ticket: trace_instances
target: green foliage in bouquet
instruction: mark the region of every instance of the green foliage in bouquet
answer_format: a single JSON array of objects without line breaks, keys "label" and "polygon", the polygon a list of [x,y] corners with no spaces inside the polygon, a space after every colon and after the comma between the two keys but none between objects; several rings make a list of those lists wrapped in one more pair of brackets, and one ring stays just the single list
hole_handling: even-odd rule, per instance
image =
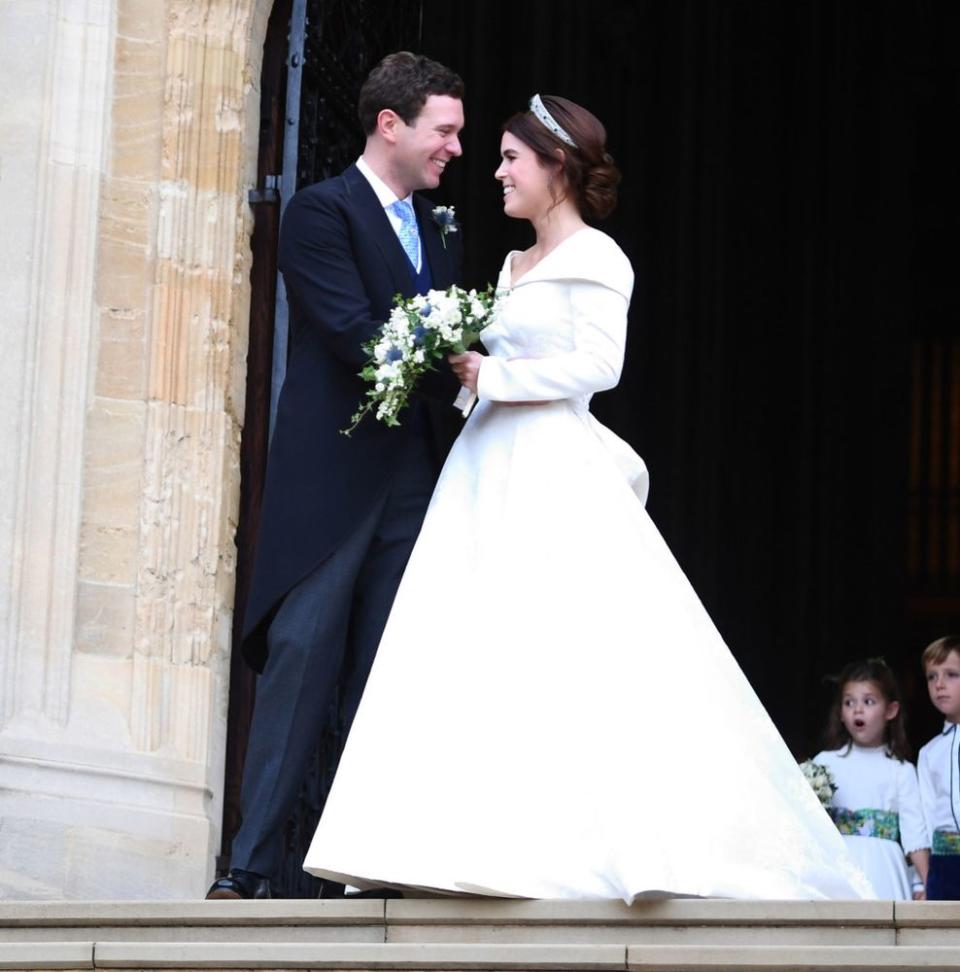
[{"label": "green foliage in bouquet", "polygon": [[453,286],[444,291],[436,290],[407,299],[397,295],[389,318],[375,335],[362,346],[369,359],[359,375],[370,385],[348,428],[340,431],[349,436],[368,413],[374,412],[376,419],[390,426],[399,426],[399,414],[408,404],[417,382],[426,371],[435,368],[435,363],[449,353],[463,353],[478,340],[480,332],[491,322],[496,312],[496,295],[492,285],[480,292]]}]

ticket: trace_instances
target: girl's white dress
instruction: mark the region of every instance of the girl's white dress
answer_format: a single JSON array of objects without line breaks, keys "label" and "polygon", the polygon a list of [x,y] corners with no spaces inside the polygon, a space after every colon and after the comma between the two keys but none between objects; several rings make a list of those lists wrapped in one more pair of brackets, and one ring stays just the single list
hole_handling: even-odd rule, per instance
[{"label": "girl's white dress", "polygon": [[[923,816],[916,769],[912,763],[902,762],[887,754],[885,747],[867,748],[854,745],[839,750],[820,752],[813,761],[829,768],[837,786],[832,805],[851,855],[865,873],[880,899],[911,900],[912,892],[905,853],[931,847]],[[895,826],[898,837],[893,835],[891,825]]]},{"label": "girl's white dress", "polygon": [[[481,336],[491,356],[480,368],[479,401],[449,455],[397,596],[339,769],[305,864],[307,871],[362,887],[392,885],[532,898],[621,898],[652,894],[798,899],[871,897],[869,887],[644,508],[647,472],[637,454],[590,416],[590,394],[618,383],[633,273],[618,245],[598,230],[583,229],[565,241],[511,287],[509,255],[498,282],[506,294],[498,318]],[[539,405],[506,405],[503,401],[546,402]]]}]

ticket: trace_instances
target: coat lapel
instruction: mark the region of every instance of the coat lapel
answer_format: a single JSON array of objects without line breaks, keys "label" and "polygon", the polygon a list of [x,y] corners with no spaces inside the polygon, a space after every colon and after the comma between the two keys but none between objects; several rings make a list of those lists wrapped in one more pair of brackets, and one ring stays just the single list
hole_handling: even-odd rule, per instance
[{"label": "coat lapel", "polygon": [[[362,222],[369,230],[369,237],[380,253],[388,269],[395,291],[410,296],[414,293],[413,276],[408,258],[378,198],[367,180],[354,164],[343,172],[344,184],[350,200]],[[415,193],[413,197],[423,252],[436,288],[445,289],[455,282],[456,271],[451,240],[444,241],[439,226],[432,216],[433,204],[428,200]]]},{"label": "coat lapel", "polygon": [[408,258],[376,194],[365,177],[354,164],[344,170],[343,177],[351,205],[357,213],[361,222],[369,230],[369,238],[380,253],[387,267],[393,286],[393,291],[409,295],[413,294],[413,282]]}]

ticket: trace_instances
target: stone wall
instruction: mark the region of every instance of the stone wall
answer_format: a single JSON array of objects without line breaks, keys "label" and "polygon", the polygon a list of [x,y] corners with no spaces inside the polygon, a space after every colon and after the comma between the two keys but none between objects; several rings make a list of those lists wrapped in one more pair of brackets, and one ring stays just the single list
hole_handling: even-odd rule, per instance
[{"label": "stone wall", "polygon": [[0,432],[4,456],[0,470],[0,821],[0,898],[196,897],[205,890],[219,845],[242,413],[247,332],[250,216],[245,197],[255,172],[260,60],[270,0],[3,0],[0,4],[0,81],[4,88],[0,158],[0,209],[5,215],[0,271],[7,321],[0,338]]}]

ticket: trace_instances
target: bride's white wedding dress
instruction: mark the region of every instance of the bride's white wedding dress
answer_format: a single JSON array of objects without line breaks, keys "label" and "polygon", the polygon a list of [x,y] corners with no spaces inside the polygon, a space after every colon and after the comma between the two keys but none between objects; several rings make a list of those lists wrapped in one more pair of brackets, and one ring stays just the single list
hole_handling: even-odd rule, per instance
[{"label": "bride's white wedding dress", "polygon": [[623,898],[657,894],[803,899],[873,897],[872,892],[644,508],[647,474],[637,454],[589,415],[590,394],[617,384],[622,361],[633,270],[615,242],[598,230],[584,229],[571,236],[515,283],[508,255],[498,283],[506,293],[498,319],[481,336],[491,356],[481,365],[478,403],[448,458],[394,604],[341,764],[304,866],[313,873],[363,887],[393,885],[538,898]]}]

